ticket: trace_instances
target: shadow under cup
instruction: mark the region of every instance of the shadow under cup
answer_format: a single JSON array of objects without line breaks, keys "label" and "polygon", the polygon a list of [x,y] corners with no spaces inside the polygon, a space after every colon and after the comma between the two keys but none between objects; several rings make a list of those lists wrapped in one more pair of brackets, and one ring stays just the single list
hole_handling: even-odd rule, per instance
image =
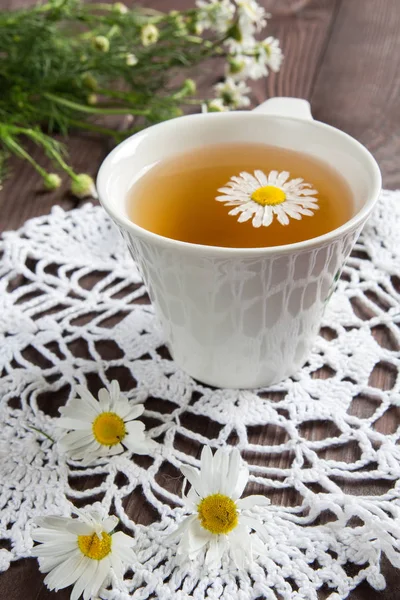
[{"label": "shadow under cup", "polygon": [[[236,388],[251,388],[268,386],[294,374],[304,363],[317,333],[325,306],[333,291],[343,265],[379,195],[381,182],[379,168],[370,153],[354,139],[332,127],[309,119],[280,117],[261,113],[241,112],[186,116],[151,127],[131,137],[114,149],[101,166],[97,182],[101,203],[118,226],[141,270],[172,355],[177,364],[193,377],[213,386]],[[354,205],[353,217],[341,227],[322,236],[294,244],[279,247],[238,249],[197,245],[165,238],[141,228],[130,221],[127,211],[127,195],[134,182],[159,161],[204,145],[230,143],[261,143],[298,151],[324,161],[342,175],[352,190]]]}]

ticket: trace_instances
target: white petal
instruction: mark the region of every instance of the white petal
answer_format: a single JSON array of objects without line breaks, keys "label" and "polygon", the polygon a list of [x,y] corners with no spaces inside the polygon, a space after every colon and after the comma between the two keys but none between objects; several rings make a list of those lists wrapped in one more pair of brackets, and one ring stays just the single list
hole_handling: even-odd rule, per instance
[{"label": "white petal", "polygon": [[260,207],[262,209],[256,211],[254,216],[252,222],[253,227],[257,228],[261,227],[263,223],[263,219],[264,209]]},{"label": "white petal", "polygon": [[241,514],[240,519],[241,525],[248,527],[253,530],[259,535],[262,540],[268,540],[268,532],[266,528],[262,522],[256,517],[250,517],[252,516]]},{"label": "white petal", "polygon": [[125,424],[126,430],[128,434],[133,436],[137,436],[142,439],[145,430],[145,426],[143,422],[134,420],[136,421],[130,421]]},{"label": "white petal", "polygon": [[317,190],[313,189],[302,189],[300,193],[301,195],[306,196],[314,196],[318,194]]},{"label": "white petal", "polygon": [[132,548],[135,544],[135,539],[129,535],[128,535],[120,531],[113,534],[112,539],[112,544],[113,552],[115,548],[116,549],[121,549],[123,552],[127,549]]},{"label": "white petal", "polygon": [[247,562],[252,560],[251,551],[251,545],[249,533],[245,528],[239,525],[228,535],[229,541],[230,551],[235,564],[239,570],[243,570],[245,567]]},{"label": "white petal", "polygon": [[197,516],[196,515],[192,515],[187,517],[179,524],[179,525],[175,530],[166,537],[166,540],[172,540],[179,536],[183,533],[189,528],[190,528],[193,522],[197,520]]},{"label": "white petal", "polygon": [[71,595],[71,600],[78,600],[87,588],[90,591],[96,571],[96,566],[97,561],[89,559],[85,562],[85,567],[79,578],[76,582],[73,588]]},{"label": "white petal", "polygon": [[101,411],[105,412],[109,412],[112,407],[111,404],[110,394],[108,392],[105,388],[103,388],[99,390],[98,397]]},{"label": "white petal", "polygon": [[284,209],[286,214],[290,217],[296,220],[301,220],[301,215],[299,211],[291,208],[287,206],[286,205]]},{"label": "white petal", "polygon": [[232,497],[234,499],[240,498],[247,484],[249,477],[249,472],[247,464],[242,461],[237,480],[235,489],[233,490]]},{"label": "white petal", "polygon": [[75,537],[71,534],[67,532],[61,532],[53,530],[39,528],[34,530],[31,536],[34,541],[59,544],[61,546],[75,540]]},{"label": "white petal", "polygon": [[143,439],[137,440],[130,437],[126,437],[123,441],[123,445],[126,446],[129,451],[135,454],[142,455],[147,455],[152,454],[158,445],[155,441],[147,437],[143,437]]},{"label": "white petal", "polygon": [[86,563],[88,559],[85,557],[78,551],[60,564],[47,575],[44,581],[50,590],[58,590],[73,584],[79,576],[80,569],[83,569],[82,563]]},{"label": "white petal", "polygon": [[59,410],[60,414],[70,417],[74,418],[81,418],[83,415],[90,423],[97,416],[99,411],[95,409],[92,405],[82,400],[83,399],[74,398],[69,401],[67,405],[60,408]]},{"label": "white petal", "polygon": [[118,414],[126,421],[130,421],[136,419],[143,414],[144,410],[144,406],[143,404],[133,405],[133,406],[128,403],[127,404],[127,409],[123,408],[119,409]]},{"label": "white petal", "polygon": [[40,572],[44,573],[48,573],[53,570],[61,564],[65,563],[65,560],[70,557],[73,553],[69,553],[63,556],[48,556],[44,557],[42,556],[38,557],[39,568]]},{"label": "white petal", "polygon": [[194,488],[190,486],[189,492],[185,495],[184,491],[186,487],[186,479],[185,479],[183,484],[182,491],[182,498],[184,499],[187,509],[190,510],[196,511],[198,503],[199,503],[201,499]]},{"label": "white petal", "polygon": [[110,386],[110,392],[109,396],[113,406],[114,407],[116,403],[120,398],[120,388],[119,384],[117,380],[112,380]]},{"label": "white petal", "polygon": [[204,495],[206,495],[209,493],[210,485],[212,485],[213,475],[213,455],[210,447],[206,445],[203,448],[201,455],[200,472],[201,484]]},{"label": "white petal", "polygon": [[[119,520],[116,516],[112,515],[103,520],[102,525],[102,529],[107,533],[109,533],[115,529],[119,522]],[[114,542],[115,536],[115,534],[112,538]]]},{"label": "white petal", "polygon": [[285,183],[282,187],[282,188],[285,193],[288,193],[295,190],[301,189],[301,184],[305,181],[301,178],[295,178]]},{"label": "white petal", "polygon": [[264,226],[268,226],[272,223],[274,214],[270,206],[266,206],[265,208],[264,206],[264,212],[262,225]]},{"label": "white petal", "polygon": [[223,536],[216,535],[210,540],[208,549],[205,558],[205,564],[217,568],[220,566],[223,549],[223,545],[219,543],[219,538]]},{"label": "white petal", "polygon": [[252,191],[253,191],[259,187],[258,181],[256,177],[255,177],[249,173],[245,172],[241,172],[240,175],[245,182],[252,187]]},{"label": "white petal", "polygon": [[78,430],[84,430],[89,431],[91,426],[90,422],[81,420],[67,417],[59,417],[57,420],[57,426],[67,429]]},{"label": "white petal", "polygon": [[93,528],[89,523],[85,523],[79,520],[80,519],[75,519],[70,521],[66,528],[69,532],[74,534],[78,536],[79,535],[91,535],[93,532]]},{"label": "white petal", "polygon": [[123,580],[124,570],[124,563],[122,559],[127,556],[127,552],[119,550],[120,551],[114,551],[110,556],[110,562],[116,576],[119,580]]},{"label": "white petal", "polygon": [[45,516],[47,517],[39,517],[35,519],[35,523],[40,527],[57,530],[64,531],[65,527],[71,520],[71,518],[67,517]]},{"label": "white petal", "polygon": [[237,500],[237,504],[238,508],[243,509],[249,509],[255,506],[266,506],[270,504],[270,500],[266,497],[261,495],[253,495]]},{"label": "white petal", "polygon": [[97,597],[99,591],[109,574],[110,569],[109,568],[109,561],[102,560],[100,561],[93,561],[97,563],[96,570],[93,575],[92,578],[91,586],[87,588],[88,598]]},{"label": "white petal", "polygon": [[283,225],[288,225],[289,223],[289,219],[284,210],[281,206],[275,206],[271,209],[274,211],[277,216],[278,221]]},{"label": "white petal", "polygon": [[213,463],[213,469],[214,473],[213,480],[212,489],[214,493],[217,492],[224,493],[223,491],[225,487],[227,479],[229,466],[229,451],[225,448],[218,448],[214,456]]},{"label": "white petal", "polygon": [[286,171],[281,171],[283,172],[280,172],[276,180],[276,186],[281,187],[283,186],[289,177],[290,175],[290,173]]},{"label": "white petal", "polygon": [[67,543],[54,542],[50,543],[42,543],[31,550],[31,555],[38,557],[47,557],[52,556],[56,557],[69,555],[70,552],[77,550],[77,540],[75,536],[75,539]]},{"label": "white petal", "polygon": [[268,185],[276,185],[277,175],[278,177],[278,171],[274,170],[271,170],[268,176]]},{"label": "white petal", "polygon": [[70,431],[61,437],[58,441],[58,443],[61,447],[63,449],[70,451],[72,451],[86,447],[95,441],[94,437],[92,432],[88,433],[81,431]]},{"label": "white petal", "polygon": [[233,448],[229,454],[229,458],[228,469],[224,487],[224,493],[230,497],[235,491],[241,465],[242,461],[240,453],[237,448]]},{"label": "white petal", "polygon": [[98,411],[99,409],[99,404],[98,402],[88,390],[85,386],[81,385],[76,385],[76,389],[78,393],[84,402],[88,403],[94,410]]},{"label": "white petal", "polygon": [[[238,218],[238,222],[245,222],[249,220],[253,216],[254,212],[253,208],[242,211],[239,217]],[[228,214],[232,214],[233,211],[232,211]]]},{"label": "white petal", "polygon": [[202,485],[202,480],[200,476],[200,472],[192,466],[188,465],[181,465],[180,469],[182,473],[194,488],[200,497],[204,497],[205,495]]},{"label": "white petal", "polygon": [[187,530],[187,540],[189,544],[189,552],[196,552],[211,540],[215,535],[203,528],[196,518],[196,520],[192,522],[190,526]]},{"label": "white petal", "polygon": [[243,212],[252,207],[253,203],[252,201],[245,204],[240,204],[242,205],[237,206],[228,213],[229,214],[234,216]]},{"label": "white petal", "polygon": [[256,170],[254,173],[255,176],[259,183],[261,187],[267,186],[268,184],[268,179],[266,175],[260,170]]}]

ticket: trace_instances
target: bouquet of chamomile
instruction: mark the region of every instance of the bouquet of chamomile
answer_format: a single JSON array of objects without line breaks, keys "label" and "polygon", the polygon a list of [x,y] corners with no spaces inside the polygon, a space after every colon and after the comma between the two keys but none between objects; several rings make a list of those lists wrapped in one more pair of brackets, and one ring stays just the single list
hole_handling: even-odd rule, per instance
[{"label": "bouquet of chamomile", "polygon": [[[248,80],[267,76],[269,71],[278,71],[283,58],[277,38],[264,37],[268,16],[256,0],[197,0],[189,10],[164,13],[137,6],[129,8],[123,3],[85,3],[80,0],[51,0],[22,10],[0,12],[0,183],[7,174],[7,161],[12,154],[30,163],[42,177],[45,188],[52,190],[61,185],[63,175],[70,179],[72,193],[81,198],[94,193],[93,180],[86,174],[76,173],[69,161],[67,151],[68,133],[73,130],[91,131],[111,138],[116,143],[142,128],[180,115],[191,105],[198,105],[204,111],[223,111],[245,107],[250,104]],[[201,64],[210,65],[210,59],[219,57],[224,69],[209,98],[201,98],[197,91],[193,73],[201,73]],[[48,172],[29,152],[32,142],[40,147],[54,165],[54,172]],[[123,117],[124,127],[120,125],[115,116]]]}]

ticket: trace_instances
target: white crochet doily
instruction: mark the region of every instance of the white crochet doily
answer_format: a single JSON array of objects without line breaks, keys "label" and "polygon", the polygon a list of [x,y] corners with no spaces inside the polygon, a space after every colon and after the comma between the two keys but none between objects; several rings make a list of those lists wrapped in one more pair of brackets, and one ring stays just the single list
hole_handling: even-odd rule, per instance
[{"label": "white crochet doily", "polygon": [[[123,588],[110,588],[103,597],[121,599],[219,599],[316,600],[320,592],[331,600],[342,600],[364,579],[377,590],[386,585],[379,566],[384,553],[395,566],[400,566],[400,451],[397,419],[400,413],[399,373],[400,317],[400,192],[384,192],[377,208],[360,239],[326,311],[320,335],[305,367],[295,376],[268,390],[242,391],[204,387],[177,368],[166,351],[141,279],[117,232],[101,208],[88,205],[68,213],[56,206],[50,215],[29,220],[19,231],[6,233],[0,243],[0,479],[0,569],[5,571],[13,560],[28,556],[32,543],[29,533],[33,516],[49,514],[70,514],[71,502],[79,506],[99,501],[121,519],[121,526],[136,539],[137,561],[126,574]],[[216,448],[225,444],[236,444],[250,467],[250,485],[245,493],[262,493],[271,498],[271,505],[258,510],[270,534],[268,555],[259,558],[246,573],[236,573],[226,561],[218,572],[207,572],[198,564],[179,568],[174,561],[174,543],[165,538],[182,518],[180,464],[198,465],[202,444]],[[117,378],[127,397],[145,404],[144,420],[150,435],[160,443],[152,457],[121,455],[87,468],[65,459],[51,441],[37,430],[55,437],[58,408],[74,395],[77,383],[86,384],[93,393]]]}]

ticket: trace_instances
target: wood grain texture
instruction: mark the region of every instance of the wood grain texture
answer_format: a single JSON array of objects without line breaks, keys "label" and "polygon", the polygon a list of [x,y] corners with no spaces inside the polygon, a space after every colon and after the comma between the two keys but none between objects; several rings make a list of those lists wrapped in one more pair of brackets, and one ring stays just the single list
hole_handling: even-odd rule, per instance
[{"label": "wood grain texture", "polygon": [[384,187],[395,189],[400,187],[400,36],[400,0],[341,0],[324,58],[318,71],[313,88],[311,98],[314,117],[345,131],[366,145],[376,158],[382,170]]},{"label": "wood grain texture", "polygon": [[[264,0],[265,7],[276,17],[270,22],[269,33],[279,37],[286,56],[281,72],[254,84],[254,104],[258,103],[272,95],[290,95],[309,98],[316,118],[343,129],[363,142],[376,156],[381,166],[386,187],[400,187],[399,155],[400,151],[400,112],[398,102],[400,79],[400,0]],[[13,161],[14,176],[6,184],[0,195],[0,230],[17,228],[30,217],[48,213],[53,204],[59,204],[68,210],[78,204],[65,188],[50,194],[41,192],[41,182],[29,166]],[[66,600],[71,595],[69,589],[50,594],[43,584],[43,576],[38,573],[36,560],[25,560],[14,564],[0,579],[0,597],[9,600]],[[88,172],[94,176],[107,148],[106,141],[90,136],[73,136],[68,144],[76,171]],[[384,570],[388,585],[384,592],[376,593],[365,583],[350,595],[350,600],[394,600],[399,598],[400,575],[385,561]],[[158,517],[136,492],[126,499],[125,507],[130,516],[139,522],[148,523]],[[282,432],[274,427],[252,428],[251,443],[280,444]],[[145,0],[142,4],[164,10],[193,6],[193,0]],[[330,434],[330,424],[313,424],[304,428],[303,435],[310,439],[322,439]],[[210,438],[216,437],[215,423],[197,420],[186,425]],[[383,368],[376,370],[371,380],[373,386],[388,389],[393,375]],[[180,484],[173,469],[166,462],[160,476],[174,492]],[[381,432],[392,432],[400,415],[388,413],[378,425]],[[288,490],[283,494],[274,494],[271,501],[294,505],[298,499],[293,491]],[[356,448],[349,446],[333,450],[335,458],[352,459]],[[199,446],[186,438],[179,441],[182,451],[199,455]],[[366,399],[356,398],[352,406],[353,414],[360,415],[369,409]],[[204,90],[216,81],[216,71],[210,68],[202,76]],[[30,4],[30,0],[0,0],[0,9]],[[279,468],[290,464],[291,456],[271,457],[270,462],[279,460]],[[121,389],[133,385],[127,375],[120,373]],[[148,399],[146,407],[160,409],[160,400]],[[376,493],[381,489],[378,481],[362,493]],[[377,331],[377,342],[385,344],[385,331]],[[328,369],[323,369],[314,376],[325,378],[331,376]],[[96,392],[99,384],[94,375],[90,391]],[[92,481],[76,483],[82,487],[91,486]],[[152,460],[145,457],[133,457],[138,461]],[[279,398],[270,395],[271,402]],[[322,591],[321,600],[328,595]]]}]

